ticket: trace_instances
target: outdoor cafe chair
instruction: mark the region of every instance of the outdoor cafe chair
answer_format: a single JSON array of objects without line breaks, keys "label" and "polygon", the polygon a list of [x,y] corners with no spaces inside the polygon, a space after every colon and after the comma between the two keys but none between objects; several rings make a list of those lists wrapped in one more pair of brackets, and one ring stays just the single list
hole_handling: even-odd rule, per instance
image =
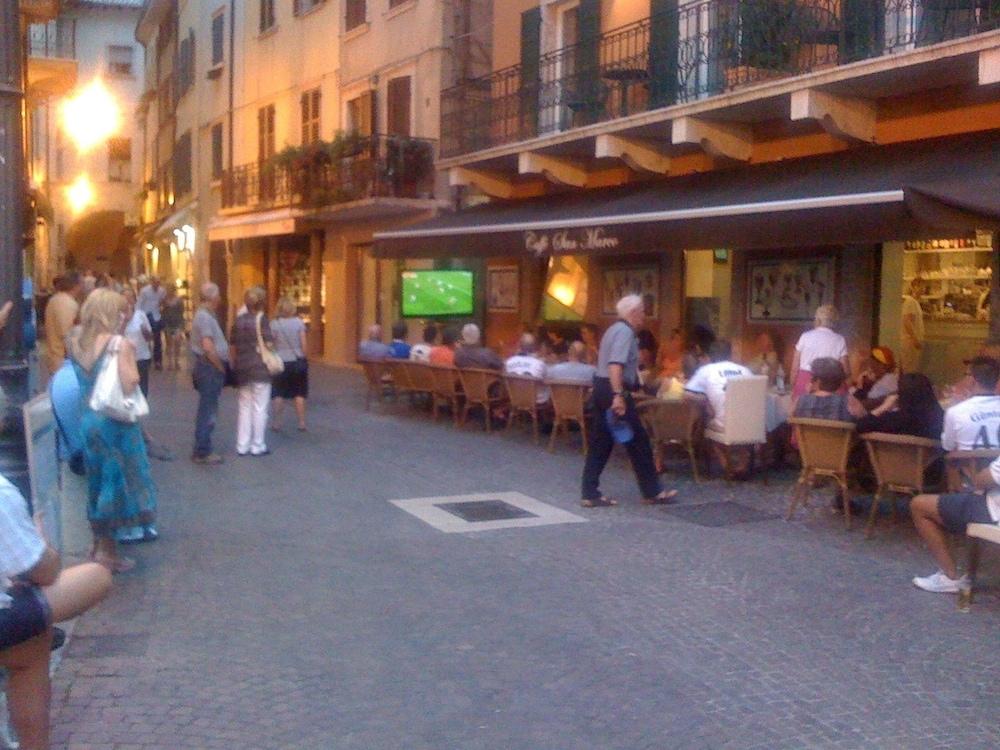
[{"label": "outdoor cafe chair", "polygon": [[[924,493],[924,478],[926,469],[941,453],[940,441],[916,436],[874,432],[862,435],[876,478],[877,486],[865,531],[866,539],[871,537],[881,499],[886,495],[896,493],[912,497]],[[892,501],[891,508],[893,523],[897,521],[896,504]]]},{"label": "outdoor cafe chair", "polygon": [[[720,453],[727,481],[732,479],[730,451],[734,446],[751,446],[751,451],[767,443],[766,419],[768,378],[764,376],[741,376],[727,379],[724,399],[725,419],[723,431],[713,430],[710,426],[705,429],[705,439],[721,447]],[[766,460],[761,462],[764,470],[764,482],[767,483]]]},{"label": "outdoor cafe chair", "polygon": [[507,397],[503,392],[501,376],[497,371],[474,368],[459,368],[458,371],[465,398],[461,407],[460,424],[465,425],[470,407],[481,407],[484,412],[485,429],[488,433],[492,431],[492,409],[507,404]]},{"label": "outdoor cafe chair", "polygon": [[395,395],[395,385],[386,368],[384,361],[376,360],[360,360],[365,377],[367,386],[365,402],[366,411],[370,409],[370,404],[373,397],[381,403],[387,395]]},{"label": "outdoor cafe chair", "polygon": [[959,492],[966,488],[971,487],[976,473],[1000,456],[1000,449],[986,448],[982,449],[950,451],[945,454],[945,464],[948,492]]},{"label": "outdoor cafe chair", "polygon": [[994,524],[971,523],[966,526],[966,534],[969,544],[967,571],[967,576],[969,580],[969,590],[967,596],[959,596],[959,608],[967,608],[971,606],[973,590],[977,576],[981,552],[981,544],[983,540],[1000,546],[1000,525]]},{"label": "outdoor cafe chair", "polygon": [[847,473],[855,426],[853,422],[796,417],[790,417],[789,422],[793,427],[801,459],[802,468],[791,498],[786,520],[791,520],[798,505],[807,506],[814,479],[820,477],[833,478],[841,491],[845,526],[849,530],[851,526],[851,515]]},{"label": "outdoor cafe chair", "polygon": [[587,454],[587,444],[586,404],[591,385],[579,381],[547,380],[546,384],[550,388],[554,417],[553,425],[548,447],[549,452],[553,452],[555,444],[559,431],[564,428],[568,435],[570,424],[574,422],[579,425],[582,441],[581,452]]},{"label": "outdoor cafe chair", "polygon": [[668,445],[679,445],[685,450],[689,458],[694,479],[697,484],[701,482],[696,451],[697,427],[701,412],[698,404],[686,399],[671,399],[651,398],[636,402],[636,407],[640,417],[649,434],[655,452]]},{"label": "outdoor cafe chair", "polygon": [[544,387],[544,381],[528,376],[505,374],[504,381],[510,403],[507,424],[507,431],[511,428],[517,416],[526,415],[531,419],[534,444],[539,444],[539,415],[552,409],[549,401],[538,402],[538,396]]},{"label": "outdoor cafe chair", "polygon": [[403,367],[407,373],[409,387],[412,393],[419,394],[432,398],[435,388],[435,383],[433,373],[429,365],[424,363],[412,361],[407,361],[403,363]]},{"label": "outdoor cafe chair", "polygon": [[409,374],[406,367],[407,361],[391,358],[387,358],[383,363],[385,372],[392,380],[396,396],[409,393],[412,391],[410,383]]},{"label": "outdoor cafe chair", "polygon": [[437,421],[440,407],[445,406],[451,410],[454,424],[458,427],[459,411],[463,396],[459,383],[457,369],[451,366],[435,365],[427,365],[432,375],[434,382],[434,389],[432,395],[432,411],[434,420]]}]

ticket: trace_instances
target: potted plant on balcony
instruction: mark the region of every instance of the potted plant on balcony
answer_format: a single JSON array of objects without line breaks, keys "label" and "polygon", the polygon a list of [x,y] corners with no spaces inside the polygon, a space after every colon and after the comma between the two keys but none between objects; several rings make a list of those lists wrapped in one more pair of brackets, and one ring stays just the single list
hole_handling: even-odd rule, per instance
[{"label": "potted plant on balcony", "polygon": [[433,149],[431,143],[424,140],[402,136],[390,136],[387,141],[386,152],[386,175],[396,197],[429,197],[430,190],[419,190],[432,172],[434,161]]}]

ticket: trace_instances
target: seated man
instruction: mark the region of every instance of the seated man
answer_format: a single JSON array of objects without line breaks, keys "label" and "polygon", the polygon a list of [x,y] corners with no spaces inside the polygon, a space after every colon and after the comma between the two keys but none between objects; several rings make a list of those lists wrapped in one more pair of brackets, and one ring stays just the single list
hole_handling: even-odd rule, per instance
[{"label": "seated man", "polygon": [[360,360],[375,361],[380,361],[391,357],[391,350],[389,346],[382,342],[382,330],[381,326],[377,324],[372,324],[368,330],[368,338],[360,343],[358,349],[358,357]]},{"label": "seated man", "polygon": [[[507,359],[504,365],[504,373],[522,376],[542,380],[546,377],[547,367],[544,361],[538,357],[538,347],[534,335],[530,333],[524,333],[519,340],[519,350],[517,354]],[[542,387],[538,389],[537,400],[539,404],[547,403],[550,398],[549,388]]]},{"label": "seated man", "polygon": [[499,371],[503,369],[503,363],[498,354],[491,349],[481,345],[481,335],[479,327],[475,324],[469,323],[463,327],[461,336],[462,342],[461,346],[455,353],[454,363],[457,368],[486,369]]},{"label": "seated man", "polygon": [[941,445],[946,451],[1000,448],[1000,396],[996,395],[997,384],[1000,379],[1000,364],[996,359],[979,356],[968,361],[967,367],[971,382],[971,396],[948,409],[945,414]]},{"label": "seated man", "polygon": [[458,337],[457,332],[453,326],[446,326],[442,332],[440,344],[432,347],[429,354],[429,363],[433,365],[451,367],[455,365],[455,361],[456,344]]},{"label": "seated man", "polygon": [[410,359],[411,346],[405,341],[408,334],[408,328],[406,323],[402,321],[398,321],[392,325],[392,342],[389,346],[390,351],[389,356],[395,359]]},{"label": "seated man", "polygon": [[23,495],[9,482],[0,476],[0,573],[0,666],[8,671],[8,705],[12,724],[24,750],[37,750],[49,747],[49,658],[52,641],[52,624],[80,615],[101,600],[111,588],[111,571],[97,563],[86,563],[60,571],[60,557],[42,538],[40,521],[33,525]]},{"label": "seated man", "polygon": [[937,495],[919,495],[911,502],[911,514],[916,529],[941,568],[930,576],[913,578],[914,585],[926,591],[937,593],[956,593],[969,584],[967,576],[959,577],[957,567],[949,549],[945,532],[964,534],[968,523],[1000,524],[1000,459],[997,459],[975,476],[975,489],[981,491],[989,490],[985,495],[974,492]]},{"label": "seated man", "polygon": [[596,371],[596,366],[584,362],[587,355],[587,345],[583,342],[578,340],[571,343],[567,351],[568,361],[555,364],[547,367],[547,377],[551,380],[575,381],[587,384],[591,384]]},{"label": "seated man", "polygon": [[854,416],[849,412],[847,396],[840,392],[846,378],[842,365],[838,360],[828,357],[815,358],[811,364],[812,386],[811,391],[798,397],[793,416],[818,419],[842,421],[854,421]]},{"label": "seated man", "polygon": [[866,369],[860,374],[859,385],[851,394],[859,401],[866,411],[870,412],[876,408],[889,396],[897,392],[898,386],[898,377],[893,353],[890,348],[882,346],[872,348]]},{"label": "seated man", "polygon": [[423,330],[423,342],[413,345],[410,349],[409,357],[411,361],[425,363],[429,363],[430,359],[430,354],[437,338],[438,332],[437,326],[430,322]]}]

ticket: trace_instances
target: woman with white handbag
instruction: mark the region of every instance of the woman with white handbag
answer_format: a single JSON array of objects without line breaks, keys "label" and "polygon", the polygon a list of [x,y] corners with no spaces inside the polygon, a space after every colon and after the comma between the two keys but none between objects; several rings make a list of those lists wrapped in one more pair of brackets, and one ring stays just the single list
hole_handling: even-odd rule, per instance
[{"label": "woman with white handbag", "polygon": [[95,539],[92,557],[116,572],[124,572],[135,566],[133,561],[118,554],[115,533],[120,528],[153,524],[156,513],[156,490],[151,478],[146,447],[138,419],[148,414],[148,405],[139,387],[140,380],[133,345],[122,335],[127,319],[128,303],[122,295],[106,287],[91,292],[81,310],[81,325],[70,343],[71,360],[81,387],[81,425],[85,442],[84,450],[88,484],[88,517]]},{"label": "woman with white handbag", "polygon": [[283,363],[274,351],[273,340],[269,323],[263,313],[266,293],[262,287],[252,287],[243,295],[247,311],[236,318],[231,330],[230,355],[237,386],[238,407],[236,452],[240,456],[262,456],[270,453],[266,443],[266,433],[271,392],[272,377],[283,370]]}]

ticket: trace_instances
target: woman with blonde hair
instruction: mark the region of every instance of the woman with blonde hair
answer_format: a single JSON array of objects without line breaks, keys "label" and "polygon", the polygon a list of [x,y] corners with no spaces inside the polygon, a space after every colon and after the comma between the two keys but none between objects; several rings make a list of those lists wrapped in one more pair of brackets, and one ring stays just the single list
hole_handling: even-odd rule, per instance
[{"label": "woman with blonde hair", "polygon": [[832,329],[838,318],[836,307],[828,304],[817,307],[814,317],[814,327],[801,335],[795,347],[790,375],[793,386],[792,394],[794,399],[808,392],[812,379],[812,362],[820,358],[831,358],[841,363],[845,373],[851,373],[847,344],[844,337]]},{"label": "woman with blonde hair", "polygon": [[308,361],[306,357],[306,326],[297,313],[297,308],[292,298],[284,297],[278,301],[275,313],[275,319],[271,321],[270,326],[278,355],[284,363],[284,371],[274,377],[272,384],[272,429],[279,431],[285,400],[293,400],[298,420],[298,430],[306,431],[306,400],[308,396]]},{"label": "woman with blonde hair", "polygon": [[263,312],[266,294],[262,287],[256,286],[247,290],[244,296],[246,311],[237,317],[232,327],[230,339],[230,357],[236,379],[238,402],[237,437],[236,451],[239,456],[261,456],[271,453],[266,444],[266,431],[271,390],[271,376],[264,362],[259,341],[263,341],[264,346],[273,348],[273,338],[269,324]]},{"label": "woman with blonde hair", "polygon": [[81,427],[84,438],[84,452],[88,483],[87,514],[95,539],[91,557],[116,572],[124,572],[134,567],[134,561],[118,555],[115,532],[122,527],[148,526],[156,520],[156,490],[151,478],[147,453],[141,427],[138,423],[118,421],[89,407],[91,393],[107,358],[117,351],[117,372],[124,394],[135,392],[140,380],[133,343],[123,336],[129,305],[125,297],[111,289],[101,288],[91,292],[81,310],[80,325],[70,343],[70,356],[81,390]]}]

